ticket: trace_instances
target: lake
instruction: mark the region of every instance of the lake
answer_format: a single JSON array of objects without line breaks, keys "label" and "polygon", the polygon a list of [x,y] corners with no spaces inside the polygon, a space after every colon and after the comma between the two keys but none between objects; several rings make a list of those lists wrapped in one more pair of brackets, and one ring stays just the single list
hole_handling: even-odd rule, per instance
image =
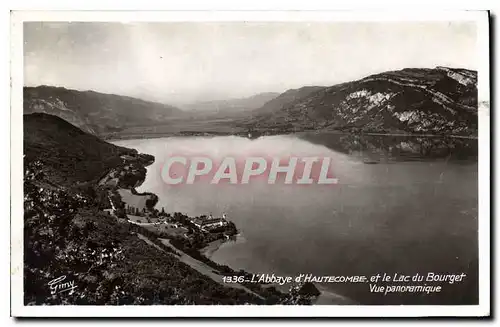
[{"label": "lake", "polygon": [[[113,143],[155,156],[155,163],[148,167],[147,178],[137,191],[152,192],[159,196],[158,208],[164,207],[167,212],[180,212],[190,215],[212,214],[218,216],[224,213],[239,227],[240,235],[236,241],[224,243],[210,258],[216,262],[254,273],[272,273],[282,276],[293,276],[302,273],[320,276],[389,274],[468,273],[464,283],[442,284],[442,292],[429,295],[402,293],[384,295],[370,293],[368,284],[335,283],[319,285],[362,304],[469,304],[477,301],[478,216],[477,155],[477,140],[429,137],[377,136],[361,136],[326,133],[301,133],[294,135],[265,136],[253,140],[234,136],[200,137],[175,137],[117,141]],[[190,185],[166,185],[161,178],[161,169],[166,158],[176,155],[202,155],[221,159],[228,156],[245,157],[256,153],[269,156],[327,156],[331,158],[331,168],[338,181],[337,185],[269,185],[260,179],[245,185],[197,183]]]}]

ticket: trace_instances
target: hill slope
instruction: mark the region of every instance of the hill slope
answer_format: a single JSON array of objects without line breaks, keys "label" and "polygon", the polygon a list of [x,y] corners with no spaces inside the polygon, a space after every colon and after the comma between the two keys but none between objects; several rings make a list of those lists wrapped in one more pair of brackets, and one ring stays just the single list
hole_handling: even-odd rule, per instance
[{"label": "hill slope", "polygon": [[23,98],[24,113],[28,114],[36,112],[42,112],[58,116],[87,132],[97,135],[104,132],[116,131],[126,127],[146,125],[152,125],[164,122],[173,117],[183,116],[183,112],[177,108],[167,105],[124,96],[98,93],[93,91],[77,91],[58,87],[41,86],[37,87],[24,87]]},{"label": "hill slope", "polygon": [[26,162],[31,162],[37,160],[43,162],[45,166],[58,171],[53,178],[62,177],[61,183],[70,184],[81,182],[91,182],[96,180],[104,173],[122,162],[121,155],[138,153],[138,151],[116,146],[106,142],[93,135],[84,132],[59,117],[42,113],[24,115],[24,153]]},{"label": "hill slope", "polygon": [[307,86],[297,89],[290,89],[276,97],[267,102],[262,106],[254,110],[253,114],[257,115],[265,113],[271,113],[300,99],[310,95],[315,92],[325,89],[325,87],[319,86]]},{"label": "hill slope", "polygon": [[[112,145],[82,131],[58,117],[45,114],[38,113],[24,116],[24,172],[24,300],[26,305],[57,304],[91,304],[95,305],[154,304],[234,304],[259,303],[260,299],[244,291],[222,286],[181,262],[168,248],[161,247],[161,243],[151,245],[143,239],[156,240],[146,230],[102,211],[103,202],[108,200],[108,190],[102,190],[94,181],[112,168],[125,162],[138,164],[151,162],[151,156],[139,155],[136,151]],[[67,278],[63,282],[74,282],[77,288],[75,292],[51,293],[50,281],[63,276]]]},{"label": "hill slope", "polygon": [[249,97],[233,99],[208,101],[198,102],[182,106],[183,109],[187,109],[191,113],[200,113],[209,114],[220,113],[233,114],[256,109],[261,107],[269,101],[280,95],[279,93],[267,92],[269,93],[260,93]]},{"label": "hill slope", "polygon": [[411,68],[372,75],[359,80],[314,90],[295,97],[285,97],[288,91],[273,101],[283,98],[285,100],[274,106],[267,104],[256,112],[255,117],[246,121],[245,125],[250,129],[262,129],[274,132],[309,130],[333,130],[390,133],[421,133],[473,135],[477,133],[477,72],[464,69],[454,69],[443,67],[432,69]]}]

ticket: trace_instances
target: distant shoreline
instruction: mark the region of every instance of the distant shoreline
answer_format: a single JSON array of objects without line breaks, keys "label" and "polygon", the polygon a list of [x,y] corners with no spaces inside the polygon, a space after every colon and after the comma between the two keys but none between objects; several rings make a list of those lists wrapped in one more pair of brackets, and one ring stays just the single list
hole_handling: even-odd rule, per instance
[{"label": "distant shoreline", "polygon": [[[149,134],[145,133],[137,134],[118,134],[100,136],[108,142],[128,140],[154,139],[172,137],[211,137],[236,136],[245,138],[254,139],[247,136],[247,133],[236,133],[214,132],[199,132],[185,131],[187,132],[175,133],[153,133]],[[456,135],[434,134],[390,133],[378,133],[374,132],[370,133],[354,133],[338,131],[306,130],[302,131],[277,133],[262,134],[258,137],[266,136],[293,135],[308,133],[314,133],[318,134],[320,133],[340,135],[376,136],[385,136],[408,137],[450,138],[478,140],[478,136]]]}]

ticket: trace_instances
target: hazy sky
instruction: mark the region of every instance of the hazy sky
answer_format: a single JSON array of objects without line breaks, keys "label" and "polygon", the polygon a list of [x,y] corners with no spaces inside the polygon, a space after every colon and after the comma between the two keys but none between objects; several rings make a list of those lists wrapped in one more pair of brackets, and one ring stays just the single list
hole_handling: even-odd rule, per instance
[{"label": "hazy sky", "polygon": [[76,89],[137,96],[169,103],[178,103],[248,96],[261,92],[278,92],[307,85],[330,85],[363,77],[373,73],[410,67],[434,67],[438,65],[476,69],[476,31],[473,23],[458,22],[370,23],[331,22],[327,23],[178,23],[33,23],[24,24],[24,59],[25,85],[53,85]]}]

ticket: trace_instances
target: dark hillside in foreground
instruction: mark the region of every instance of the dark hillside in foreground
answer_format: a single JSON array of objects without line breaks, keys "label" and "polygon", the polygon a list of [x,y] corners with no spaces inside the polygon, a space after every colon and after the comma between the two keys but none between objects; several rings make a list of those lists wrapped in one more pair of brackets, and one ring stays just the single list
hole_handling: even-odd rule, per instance
[{"label": "dark hillside in foreground", "polygon": [[[103,201],[107,201],[107,196],[96,196],[108,190],[100,190],[95,181],[110,169],[122,162],[121,154],[128,154],[127,159],[139,164],[144,160],[150,161],[149,156],[140,155],[135,151],[115,146],[86,133],[57,117],[45,114],[33,114],[24,116],[24,173],[24,301],[26,305],[67,304],[116,305],[139,304],[235,304],[262,303],[259,298],[242,290],[224,287],[181,262],[169,249],[157,244],[148,244],[143,240],[146,236],[154,243],[158,243],[147,230],[102,211]],[[73,282],[76,288],[74,292],[51,293],[50,281],[65,275],[65,282]],[[82,183],[87,184],[85,188],[79,187]]]},{"label": "dark hillside in foreground", "polygon": [[93,135],[84,132],[59,117],[42,113],[24,115],[24,155],[27,162],[38,160],[42,161],[45,165],[57,171],[57,175],[64,178],[70,183],[95,181],[106,171],[122,162],[121,155],[137,153],[134,150],[116,146],[106,142]]}]

